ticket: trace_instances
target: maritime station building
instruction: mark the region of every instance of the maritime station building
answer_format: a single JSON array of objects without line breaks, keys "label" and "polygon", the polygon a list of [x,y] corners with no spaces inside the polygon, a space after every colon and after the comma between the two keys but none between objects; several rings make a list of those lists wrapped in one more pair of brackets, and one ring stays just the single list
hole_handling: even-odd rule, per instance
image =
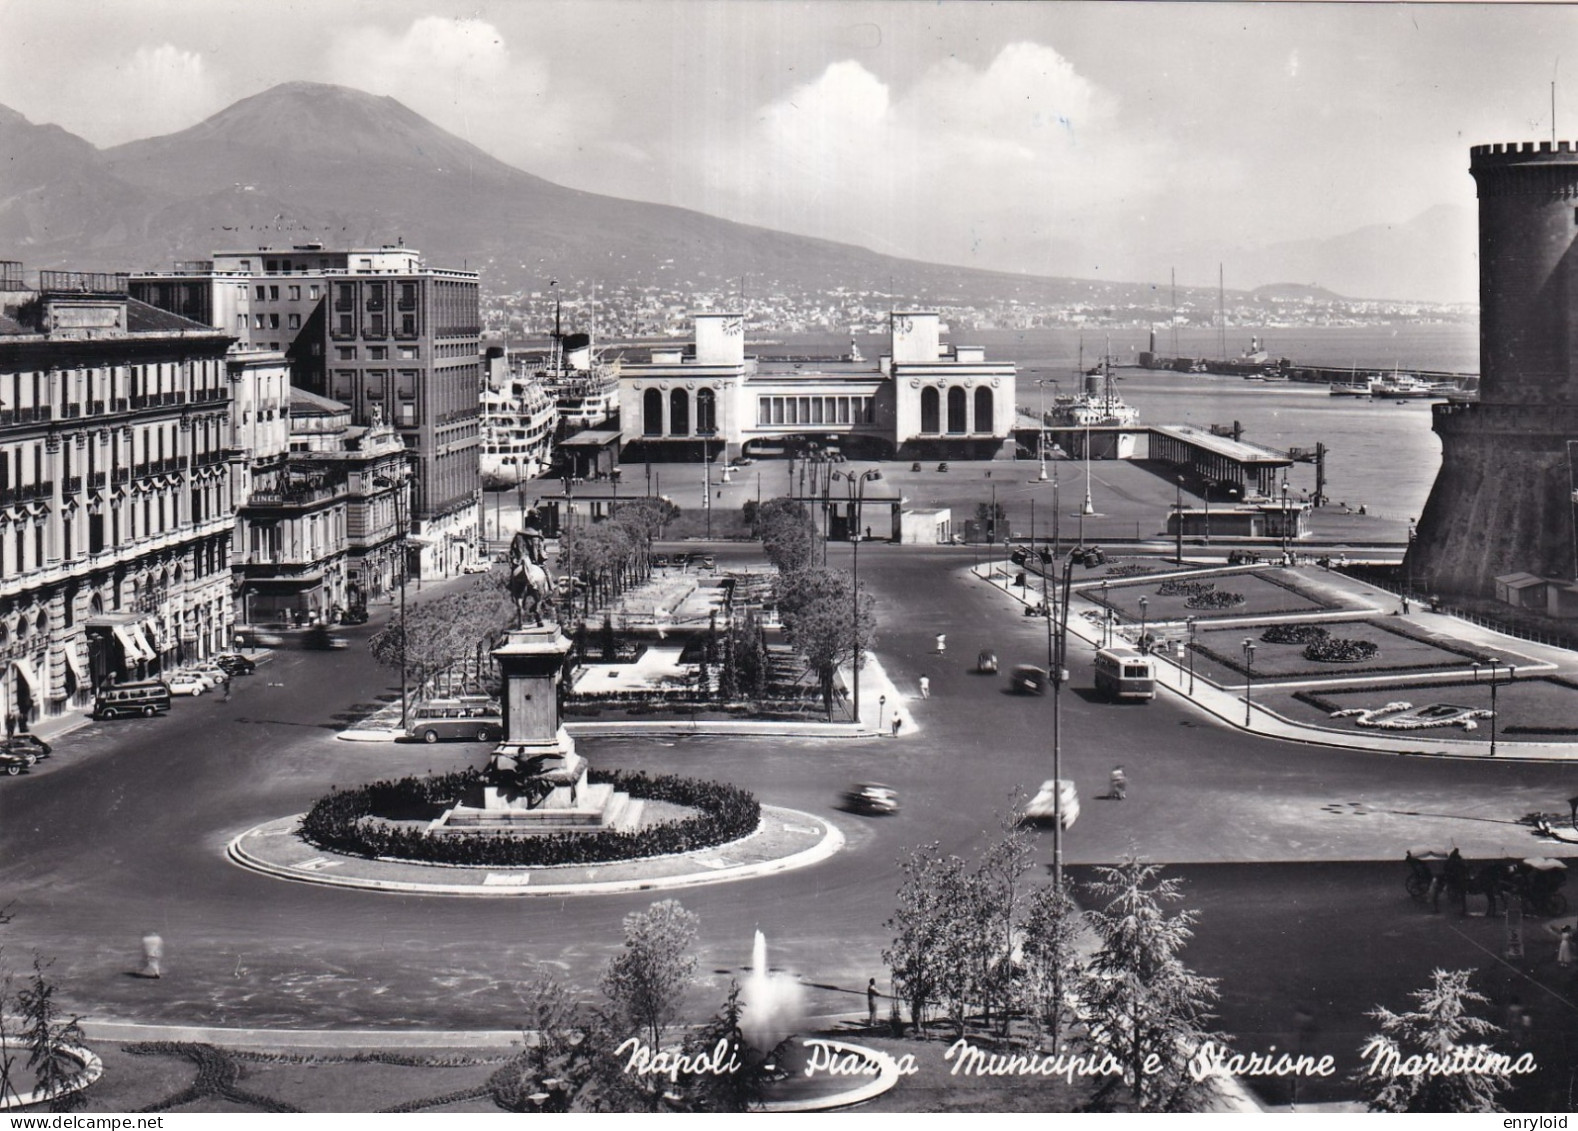
[{"label": "maritime station building", "polygon": [[646,362],[621,361],[619,380],[622,456],[623,460],[684,461],[819,450],[867,458],[961,459],[1013,458],[1016,366],[986,361],[982,347],[943,344],[939,314],[925,311],[896,311],[890,317],[890,351],[873,366],[854,355],[839,361],[769,361],[746,356],[743,316],[732,312],[694,313],[694,341],[689,347],[655,348]]},{"label": "maritime station building", "polygon": [[86,708],[99,685],[152,675],[166,666],[210,656],[229,644],[232,627],[231,547],[235,518],[230,468],[232,381],[227,362],[230,334],[140,302],[129,295],[127,276],[44,270],[30,286],[19,263],[0,262],[0,715],[27,722]]},{"label": "maritime station building", "polygon": [[211,259],[176,263],[174,271],[131,276],[132,297],[234,335],[240,348],[284,353],[295,387],[347,406],[353,428],[392,427],[406,450],[410,483],[408,517],[413,573],[430,578],[459,573],[475,547],[478,535],[481,371],[478,273],[428,267],[417,250],[399,246],[335,250],[315,244],[216,252]]}]

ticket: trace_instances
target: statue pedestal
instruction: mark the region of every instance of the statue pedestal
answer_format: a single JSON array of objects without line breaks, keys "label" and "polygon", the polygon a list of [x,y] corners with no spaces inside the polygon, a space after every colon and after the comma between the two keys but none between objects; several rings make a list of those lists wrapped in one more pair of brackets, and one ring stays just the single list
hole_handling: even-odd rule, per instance
[{"label": "statue pedestal", "polygon": [[505,675],[505,738],[492,753],[479,805],[460,805],[446,812],[429,826],[428,833],[493,831],[498,832],[564,832],[638,828],[642,805],[607,784],[591,785],[587,779],[589,767],[559,720],[558,688],[571,642],[554,625],[511,630],[504,644],[492,652]]}]

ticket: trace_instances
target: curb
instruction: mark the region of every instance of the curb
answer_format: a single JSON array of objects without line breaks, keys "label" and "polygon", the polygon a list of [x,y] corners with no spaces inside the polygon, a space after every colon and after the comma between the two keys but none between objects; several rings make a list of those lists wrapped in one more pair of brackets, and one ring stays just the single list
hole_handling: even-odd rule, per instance
[{"label": "curb", "polygon": [[[248,852],[243,842],[271,826],[299,821],[302,814],[256,825],[228,841],[225,856],[238,867],[278,879],[321,886],[407,894],[441,895],[468,898],[513,898],[539,896],[563,897],[665,890],[750,879],[814,865],[836,854],[846,844],[844,834],[828,820],[800,811],[763,805],[761,830],[768,820],[808,821],[824,829],[819,843],[784,857],[728,867],[668,876],[574,883],[551,883],[531,887],[525,882],[493,886],[411,882],[301,871],[263,859]],[[462,866],[469,873],[512,873],[527,877],[560,868],[587,868],[584,864],[514,869]],[[717,852],[729,845],[700,849],[698,853]],[[425,865],[442,871],[455,866]],[[401,861],[401,866],[425,866]],[[652,859],[675,860],[671,855]]]},{"label": "curb", "polygon": [[94,1084],[103,1074],[102,1060],[89,1049],[78,1046],[62,1046],[61,1050],[81,1064],[81,1070],[66,1086],[54,1091],[46,1091],[41,1088],[36,1088],[26,1094],[0,1095],[0,1111],[27,1107],[45,1102],[59,1096],[82,1091]]}]

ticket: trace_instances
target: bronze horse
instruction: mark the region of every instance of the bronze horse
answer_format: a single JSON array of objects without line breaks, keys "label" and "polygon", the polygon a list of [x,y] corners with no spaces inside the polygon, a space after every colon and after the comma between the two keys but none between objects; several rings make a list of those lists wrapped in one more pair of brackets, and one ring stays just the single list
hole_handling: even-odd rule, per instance
[{"label": "bronze horse", "polygon": [[543,562],[542,536],[533,529],[518,531],[512,539],[508,557],[510,569],[508,590],[516,605],[518,626],[524,627],[529,612],[538,628],[544,626],[543,607],[552,599],[552,580]]}]

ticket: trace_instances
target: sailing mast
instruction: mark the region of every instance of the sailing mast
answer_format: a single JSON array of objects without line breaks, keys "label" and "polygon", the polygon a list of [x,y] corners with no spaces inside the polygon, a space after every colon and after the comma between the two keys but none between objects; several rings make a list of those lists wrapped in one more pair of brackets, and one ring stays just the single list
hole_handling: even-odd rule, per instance
[{"label": "sailing mast", "polygon": [[1225,337],[1225,300],[1223,282],[1223,266],[1219,261],[1219,313],[1218,317],[1219,337],[1219,356],[1224,359],[1228,358]]}]

